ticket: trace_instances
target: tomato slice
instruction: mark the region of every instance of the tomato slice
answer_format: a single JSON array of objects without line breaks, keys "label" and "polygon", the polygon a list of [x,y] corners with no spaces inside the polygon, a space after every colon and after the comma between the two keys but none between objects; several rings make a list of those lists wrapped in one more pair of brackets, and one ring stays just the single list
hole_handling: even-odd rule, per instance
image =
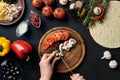
[{"label": "tomato slice", "polygon": [[58,33],[57,31],[56,33],[54,33],[56,37],[56,38],[58,42],[61,38],[61,37]]},{"label": "tomato slice", "polygon": [[51,36],[53,39],[55,43],[57,40],[55,35],[53,34]]},{"label": "tomato slice", "polygon": [[51,46],[47,43],[49,42],[43,42],[42,44],[42,48],[45,50],[49,48]]},{"label": "tomato slice", "polygon": [[63,40],[67,40],[68,39],[70,35],[69,32],[65,31],[63,32],[64,38]]},{"label": "tomato slice", "polygon": [[45,42],[48,42],[50,46],[51,45],[55,42],[55,41],[53,37],[51,36],[47,36],[45,40]]}]

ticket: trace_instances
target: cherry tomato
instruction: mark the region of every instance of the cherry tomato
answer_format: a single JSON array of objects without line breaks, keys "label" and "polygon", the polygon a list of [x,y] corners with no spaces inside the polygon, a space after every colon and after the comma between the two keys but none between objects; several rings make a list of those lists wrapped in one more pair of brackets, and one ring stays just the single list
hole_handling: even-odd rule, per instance
[{"label": "cherry tomato", "polygon": [[51,6],[54,2],[54,0],[43,0],[43,1],[46,5]]},{"label": "cherry tomato", "polygon": [[36,8],[40,8],[41,7],[43,3],[42,0],[32,0],[32,6]]},{"label": "cherry tomato", "polygon": [[64,9],[62,8],[56,8],[54,11],[54,17],[58,19],[63,19],[65,17],[66,13]]},{"label": "cherry tomato", "polygon": [[48,17],[52,16],[52,8],[49,6],[44,6],[42,9],[42,14],[43,16]]}]

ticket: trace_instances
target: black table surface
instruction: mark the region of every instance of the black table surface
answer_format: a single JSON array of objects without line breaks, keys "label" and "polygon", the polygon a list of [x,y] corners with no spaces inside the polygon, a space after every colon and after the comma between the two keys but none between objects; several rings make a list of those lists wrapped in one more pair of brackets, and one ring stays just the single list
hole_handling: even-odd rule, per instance
[{"label": "black table surface", "polygon": [[[31,2],[33,0],[25,0],[25,9],[24,14],[20,20],[16,23],[12,25],[8,26],[6,26],[0,25],[0,36],[3,36],[11,40],[11,42],[16,41],[14,40],[20,39],[28,41],[33,47],[33,51],[30,57],[31,57],[29,62],[26,62],[18,59],[15,54],[11,51],[10,50],[9,54],[4,57],[0,57],[0,63],[5,60],[8,59],[15,59],[21,65],[23,72],[23,76],[22,80],[39,80],[40,75],[39,66],[39,62],[40,60],[38,54],[38,45],[39,41],[45,32],[51,29],[52,28],[62,26],[66,26],[71,28],[77,31],[83,38],[85,42],[86,52],[85,58],[84,59],[82,63],[74,70],[72,71],[75,73],[79,73],[84,76],[86,80],[120,80],[120,65],[117,65],[119,66],[115,69],[111,69],[108,64],[110,60],[101,60],[102,55],[103,57],[103,52],[107,50],[109,50],[112,54],[112,59],[114,59],[120,64],[120,48],[116,49],[111,49],[105,48],[99,45],[94,41],[89,32],[89,29],[82,25],[81,22],[72,17],[68,12],[67,6],[62,6],[58,4],[58,0],[55,1],[55,7],[63,7],[66,11],[67,13],[65,18],[63,19],[65,20],[58,20],[53,17],[49,18],[47,18],[43,17],[41,13],[41,9],[37,9],[33,8]],[[16,37],[15,31],[18,24],[24,20],[28,19],[29,15],[29,12],[32,10],[36,12],[40,15],[42,22],[42,24],[40,28],[36,28],[30,24],[29,25],[29,31],[24,35],[20,37]],[[53,80],[70,80],[70,73],[58,73],[54,71],[54,73],[52,79]]]}]

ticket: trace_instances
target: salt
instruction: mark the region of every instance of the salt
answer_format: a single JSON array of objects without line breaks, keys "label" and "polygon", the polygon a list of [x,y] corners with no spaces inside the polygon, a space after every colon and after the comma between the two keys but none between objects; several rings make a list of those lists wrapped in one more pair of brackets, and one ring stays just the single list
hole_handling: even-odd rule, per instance
[{"label": "salt", "polygon": [[24,22],[21,22],[18,26],[16,30],[16,36],[19,37],[26,33],[28,30],[28,25],[27,21],[22,21]]}]

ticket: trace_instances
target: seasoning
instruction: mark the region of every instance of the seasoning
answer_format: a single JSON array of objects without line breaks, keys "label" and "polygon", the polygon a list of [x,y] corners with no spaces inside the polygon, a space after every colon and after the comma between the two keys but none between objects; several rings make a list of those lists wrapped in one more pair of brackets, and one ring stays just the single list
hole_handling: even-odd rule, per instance
[{"label": "seasoning", "polygon": [[38,28],[40,27],[41,23],[41,22],[40,18],[38,14],[32,11],[31,11],[29,19],[30,19],[32,25]]},{"label": "seasoning", "polygon": [[16,36],[19,37],[26,33],[28,30],[28,20],[21,22],[18,26],[16,30]]}]

